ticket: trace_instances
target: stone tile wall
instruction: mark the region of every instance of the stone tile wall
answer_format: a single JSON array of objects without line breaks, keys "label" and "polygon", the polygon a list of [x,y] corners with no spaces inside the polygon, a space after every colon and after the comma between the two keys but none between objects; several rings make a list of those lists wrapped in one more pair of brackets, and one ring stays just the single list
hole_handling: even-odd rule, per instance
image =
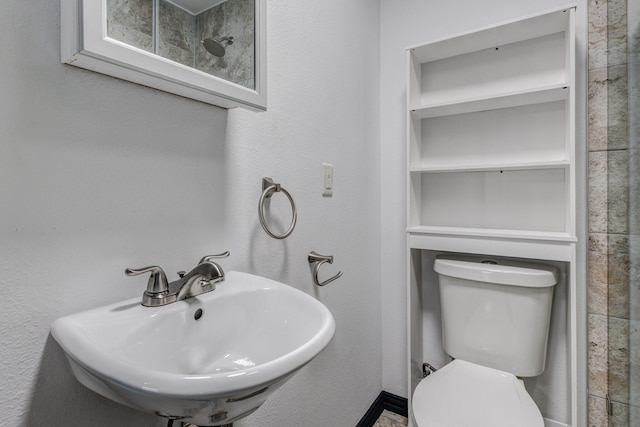
[{"label": "stone tile wall", "polygon": [[[630,140],[630,112],[637,114],[629,105],[636,95],[630,96],[627,30],[627,0],[589,0],[589,84],[588,107],[589,195],[589,290],[588,310],[589,344],[589,425],[594,427],[609,426],[623,427],[640,425],[640,421],[635,406],[638,402],[637,393],[634,399],[629,393],[632,389],[631,372],[639,372],[632,364],[631,350],[638,351],[638,342],[632,348],[630,341],[634,313],[638,315],[637,307],[633,311],[630,303],[632,290],[639,282],[633,268],[640,248],[633,237],[640,229],[633,226],[634,216],[629,206],[637,203],[633,194],[637,192],[638,170],[632,160],[636,155]],[[612,414],[608,413],[607,397],[611,400]]]},{"label": "stone tile wall", "polygon": [[630,266],[629,275],[630,279],[629,294],[629,323],[628,327],[629,341],[629,411],[630,425],[640,425],[640,171],[640,6],[639,0],[630,0],[628,10],[628,49],[629,123],[630,169],[629,228],[629,252]]},{"label": "stone tile wall", "polygon": [[[254,0],[228,0],[205,11],[196,16],[188,12],[166,0],[159,0],[159,8],[158,39],[155,54],[249,88],[255,88],[255,45],[254,41],[255,21],[254,17],[255,5]],[[153,0],[108,0],[108,33],[110,37],[149,52],[154,52],[153,33]],[[206,38],[230,37],[234,38],[234,43],[226,48],[226,54],[219,58],[212,55],[203,48],[200,41]]]},{"label": "stone tile wall", "polygon": [[[109,37],[123,42],[129,45],[154,53],[153,16],[153,0],[109,0],[107,8],[107,29]],[[194,62],[195,28],[195,17],[184,10],[164,0],[159,0],[159,20],[157,54],[166,58],[192,67]]]},{"label": "stone tile wall", "polygon": [[234,43],[226,47],[226,54],[222,57],[216,57],[210,54],[199,44],[196,49],[196,68],[213,75],[249,88],[254,88],[255,52],[254,34],[255,24],[254,15],[255,7],[254,0],[227,0],[227,1],[200,14],[196,18],[196,32],[197,40],[208,38],[234,37]]},{"label": "stone tile wall", "polygon": [[149,52],[153,52],[153,0],[109,0],[107,4],[107,32],[108,36],[114,39]]},{"label": "stone tile wall", "polygon": [[160,0],[159,5],[159,26],[157,54],[163,57],[182,64],[192,67],[194,63],[195,43],[195,16],[165,0]]}]

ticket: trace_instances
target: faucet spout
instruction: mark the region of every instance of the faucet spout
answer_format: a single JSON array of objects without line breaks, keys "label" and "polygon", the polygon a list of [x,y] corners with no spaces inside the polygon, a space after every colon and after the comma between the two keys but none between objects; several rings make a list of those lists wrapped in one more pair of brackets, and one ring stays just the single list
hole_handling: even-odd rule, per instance
[{"label": "faucet spout", "polygon": [[209,255],[202,258],[196,267],[186,274],[182,271],[178,272],[180,279],[167,283],[167,278],[162,268],[155,266],[146,267],[141,269],[133,269],[127,268],[124,273],[129,276],[133,276],[145,273],[151,273],[148,283],[147,289],[143,295],[142,304],[144,306],[154,307],[161,306],[192,297],[207,292],[215,290],[217,283],[224,281],[226,275],[220,265],[212,260],[229,256],[229,251],[223,253],[215,255]]},{"label": "faucet spout", "polygon": [[177,300],[181,300],[207,292],[215,290],[215,284],[224,281],[224,272],[220,266],[216,263],[211,261],[206,261],[199,264],[183,277],[173,282],[169,283],[169,292],[177,294]]}]

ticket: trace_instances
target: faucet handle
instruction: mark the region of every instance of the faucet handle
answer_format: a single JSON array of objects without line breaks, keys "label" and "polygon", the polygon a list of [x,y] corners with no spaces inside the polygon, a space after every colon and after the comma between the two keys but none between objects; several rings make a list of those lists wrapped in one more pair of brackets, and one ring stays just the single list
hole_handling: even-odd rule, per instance
[{"label": "faucet handle", "polygon": [[167,294],[169,289],[166,275],[162,268],[158,266],[151,266],[138,269],[133,269],[129,268],[125,269],[125,274],[128,276],[135,276],[146,273],[151,273],[147,286],[146,294],[150,296],[155,296]]},{"label": "faucet handle", "polygon": [[199,264],[206,262],[212,261],[214,259],[225,258],[229,256],[230,252],[229,251],[225,251],[225,252],[218,254],[204,256],[199,262]]}]

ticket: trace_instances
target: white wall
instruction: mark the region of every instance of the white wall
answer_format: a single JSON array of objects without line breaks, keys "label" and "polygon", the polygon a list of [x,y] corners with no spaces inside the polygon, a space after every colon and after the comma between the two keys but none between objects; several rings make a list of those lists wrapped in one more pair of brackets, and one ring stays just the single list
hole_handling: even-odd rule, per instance
[{"label": "white wall", "polygon": [[[380,77],[381,89],[380,93],[381,183],[382,198],[381,211],[382,235],[381,239],[383,264],[382,277],[382,344],[383,390],[407,397],[407,355],[406,318],[407,307],[406,286],[406,253],[404,229],[406,225],[406,192],[398,189],[406,189],[406,114],[406,90],[407,68],[405,47],[414,45],[554,8],[567,4],[565,0],[542,0],[538,1],[518,0],[458,0],[440,1],[408,0],[400,2],[392,0],[380,0],[381,30]],[[583,35],[586,19],[586,1],[580,0],[578,16],[580,30],[579,39],[579,58],[584,58],[585,40]],[[578,131],[578,141],[584,141],[584,132]],[[579,112],[584,118],[584,106],[578,106]],[[580,183],[580,193],[584,188],[584,177]],[[585,176],[581,166],[577,176]],[[584,224],[584,208],[579,221]],[[581,196],[578,201],[579,206],[585,202]],[[584,262],[579,268],[581,275],[584,269]],[[579,154],[578,161],[584,160],[584,156]],[[579,77],[583,84],[584,74]]]},{"label": "white wall", "polygon": [[[337,321],[337,336],[320,357],[296,375],[260,411],[237,426],[295,426],[354,425],[381,389],[406,396],[405,139],[405,46],[532,13],[566,3],[560,0],[489,0],[481,1],[367,0],[304,2],[293,0],[268,1],[269,112],[263,113],[224,110],[59,64],[59,10],[58,1],[12,0],[4,3],[0,19],[0,290],[0,413],[6,425],[39,426],[160,425],[155,419],[110,403],[79,385],[70,375],[58,346],[47,334],[52,321],[63,315],[141,294],[145,279],[124,277],[123,268],[159,263],[169,272],[190,268],[203,254],[230,249],[232,256],[221,263],[228,270],[238,269],[280,280],[317,297],[331,309]],[[269,239],[258,225],[256,210],[261,176],[272,176],[292,192],[299,206],[299,225],[292,237],[282,242]],[[343,278],[321,290],[312,288],[305,255],[311,250],[335,255],[335,263],[326,272],[344,270]],[[320,197],[321,162],[335,164],[335,197]]]},{"label": "white wall", "polygon": [[[0,14],[0,288],[0,411],[3,426],[148,426],[165,425],[153,417],[113,404],[80,386],[71,376],[59,347],[49,335],[49,326],[57,317],[142,294],[146,279],[124,277],[123,268],[159,264],[169,273],[193,267],[202,255],[230,249],[232,256],[221,263],[227,270],[242,270],[279,280],[317,297],[330,308],[337,322],[337,335],[325,351],[275,394],[265,406],[237,427],[355,425],[381,389],[380,259],[379,104],[379,3],[368,0],[306,2],[282,0],[268,2],[268,38],[269,112],[227,111],[65,65],[59,63],[59,6],[57,1],[9,0]],[[299,225],[291,237],[283,241],[271,240],[259,226],[256,214],[262,176],[271,176],[291,191],[299,207]],[[311,250],[335,255],[335,263],[324,272],[345,271],[342,279],[320,290],[312,285],[305,255]],[[321,197],[321,161],[335,165],[334,198]],[[284,212],[281,217],[284,226],[289,218]]]}]

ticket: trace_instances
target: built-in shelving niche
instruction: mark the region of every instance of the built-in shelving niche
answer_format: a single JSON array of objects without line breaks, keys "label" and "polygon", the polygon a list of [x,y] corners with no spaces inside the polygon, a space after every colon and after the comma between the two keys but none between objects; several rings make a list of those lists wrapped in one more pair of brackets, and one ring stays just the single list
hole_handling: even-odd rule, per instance
[{"label": "built-in shelving niche", "polygon": [[[451,252],[522,258],[555,264],[562,270],[566,280],[556,289],[555,326],[548,363],[554,371],[538,380],[549,386],[549,375],[555,376],[552,382],[558,390],[570,390],[560,398],[567,408],[553,409],[551,415],[570,425],[576,421],[576,377],[570,361],[576,360],[575,313],[575,245],[576,241],[575,206],[575,7],[567,7],[408,48],[407,145],[407,183],[408,215],[407,219],[409,310],[409,402],[420,377],[419,364],[427,357],[442,359],[444,354],[438,341],[440,332],[436,277],[429,262],[437,253]],[[535,400],[538,390],[534,385],[530,391]],[[544,412],[549,405],[544,402],[539,405]]]}]

